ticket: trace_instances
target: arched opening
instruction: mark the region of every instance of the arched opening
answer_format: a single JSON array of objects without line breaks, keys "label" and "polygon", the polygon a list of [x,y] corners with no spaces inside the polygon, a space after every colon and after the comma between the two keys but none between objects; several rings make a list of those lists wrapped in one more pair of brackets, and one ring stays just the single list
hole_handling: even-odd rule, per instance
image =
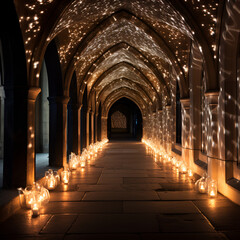
[{"label": "arched opening", "polygon": [[101,124],[102,108],[101,103],[100,103],[98,111],[97,122],[97,141],[101,141],[102,140],[101,137],[102,133]]},{"label": "arched opening", "polygon": [[77,86],[76,75],[74,71],[70,86],[69,93],[70,100],[69,100],[67,108],[68,112],[67,119],[67,155],[68,157],[70,153],[73,152],[76,154],[78,154],[78,140],[77,142],[78,136],[78,114],[77,95]]},{"label": "arched opening", "polygon": [[40,75],[39,84],[41,91],[38,96],[36,100],[36,104],[35,113],[36,114],[35,121],[35,142],[36,164],[36,178],[38,179],[43,172],[41,169],[49,165],[49,105],[48,98],[49,94],[48,83],[48,75],[45,61],[43,61],[43,62]]},{"label": "arched opening", "polygon": [[178,83],[175,84],[177,84],[176,93],[176,143],[181,144],[182,140],[181,141],[182,137],[182,115],[181,110],[180,93],[180,89]]},{"label": "arched opening", "polygon": [[3,63],[2,48],[1,39],[0,41],[0,187],[2,186],[3,174],[3,156],[4,150],[3,152],[4,146],[4,100],[5,96],[4,89],[4,84],[3,67]]},{"label": "arched opening", "polygon": [[237,166],[240,170],[240,38],[239,36],[238,44],[238,48],[237,57],[236,62],[237,60],[236,67],[236,71],[237,69],[236,76],[236,82],[237,88],[236,86],[236,91],[237,107],[236,106],[237,114],[237,122],[236,126],[237,136]]},{"label": "arched opening", "polygon": [[87,88],[86,86],[83,96],[81,112],[81,133],[80,131],[81,139],[81,152],[83,148],[86,148],[87,144],[86,138],[87,136],[86,131],[87,121],[86,123],[87,119],[87,108],[88,110],[87,105]]},{"label": "arched opening", "polygon": [[52,40],[49,44],[46,50],[45,57],[46,66],[48,75],[49,93],[49,99],[48,97],[49,103],[49,165],[56,167],[62,167],[63,163],[63,159],[66,155],[65,135],[66,127],[66,113],[65,109],[66,105],[66,101],[67,101],[63,95],[63,89],[62,72],[58,52],[55,40]]},{"label": "arched opening", "polygon": [[126,98],[121,98],[112,105],[109,111],[108,116],[108,139],[112,140],[117,139],[130,139],[141,140],[142,136],[142,117],[141,112],[137,105],[133,102],[130,100]]},{"label": "arched opening", "polygon": [[89,123],[89,132],[88,137],[89,141],[89,145],[93,143],[92,138],[92,113],[90,110],[88,119]]}]

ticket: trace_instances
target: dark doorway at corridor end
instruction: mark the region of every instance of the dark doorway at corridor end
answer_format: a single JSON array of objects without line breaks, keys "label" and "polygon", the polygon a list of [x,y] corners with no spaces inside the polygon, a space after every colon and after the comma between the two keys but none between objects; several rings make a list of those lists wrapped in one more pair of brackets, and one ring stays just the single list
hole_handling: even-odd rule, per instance
[{"label": "dark doorway at corridor end", "polygon": [[111,140],[141,140],[142,136],[142,115],[140,110],[136,104],[132,101],[126,98],[121,98],[113,104],[109,111],[108,116],[108,139]]}]

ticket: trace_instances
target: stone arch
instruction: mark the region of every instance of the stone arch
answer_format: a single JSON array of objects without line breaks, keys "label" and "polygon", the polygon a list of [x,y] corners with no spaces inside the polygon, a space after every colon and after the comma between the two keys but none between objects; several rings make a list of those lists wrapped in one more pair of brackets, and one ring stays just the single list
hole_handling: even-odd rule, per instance
[{"label": "stone arch", "polygon": [[[133,83],[137,86],[136,87],[141,94],[141,91],[143,95],[147,97],[146,98],[150,101],[148,102],[152,102],[152,100],[148,93],[142,88],[140,84],[136,83],[129,79],[123,78],[119,78],[121,79],[117,79],[111,82],[111,84],[117,84],[117,83],[122,81],[123,80],[127,81],[131,83]],[[100,102],[101,101],[101,97],[104,92],[111,88],[110,84],[108,85],[107,85],[102,89],[98,95],[97,102]]]},{"label": "stone arch", "polygon": [[101,75],[93,85],[90,91],[89,95],[91,96],[91,92],[92,93],[94,88],[109,74],[113,71],[117,69],[121,66],[122,66],[126,67],[130,69],[130,71],[135,71],[136,74],[140,76],[138,77],[142,79],[146,82],[146,84],[150,83],[151,88],[153,89],[157,97],[159,102],[161,101],[159,95],[157,91],[148,79],[140,70],[136,68],[132,65],[126,62],[121,62],[117,64],[110,68]]},{"label": "stone arch", "polygon": [[[103,116],[106,117],[108,116],[108,112],[114,102],[123,97],[129,98],[132,101],[138,106],[141,112],[142,116],[145,116],[146,109],[147,107],[147,103],[143,101],[143,99],[139,96],[137,92],[131,89],[128,89],[124,87],[122,88],[120,88],[116,91],[111,93],[105,100],[102,105],[103,107]],[[112,98],[114,99],[111,99]]]},{"label": "stone arch", "polygon": [[[206,91],[214,91],[219,89],[219,86],[217,74],[217,70],[210,47],[202,31],[194,18],[190,13],[183,5],[184,4],[179,1],[169,0],[170,3],[174,10],[179,13],[182,17],[184,17],[186,24],[189,28],[192,33],[192,36],[194,40],[195,41],[201,46],[202,52],[205,61],[206,75],[207,73],[206,86],[207,87]],[[182,94],[180,98],[183,98]],[[181,85],[178,86],[181,88]]]},{"label": "stone arch", "polygon": [[[182,96],[188,95],[188,83],[187,83],[183,73],[183,70],[179,64],[177,58],[166,44],[164,40],[146,24],[135,16],[125,11],[121,11],[112,15],[106,19],[102,21],[101,25],[99,25],[87,35],[81,43],[80,43],[76,52],[78,52],[78,55],[87,47],[89,43],[94,37],[100,33],[106,28],[116,21],[120,21],[121,19],[125,19],[129,21],[138,27],[144,29],[145,32],[160,45],[163,50],[170,59],[175,70],[179,76],[179,78],[181,89]],[[74,58],[72,58],[67,68],[66,75],[65,74],[66,82],[68,82],[75,68],[76,63]]]},{"label": "stone arch", "polygon": [[[85,75],[83,79],[83,82],[88,82],[88,81],[90,77],[93,73],[99,64],[103,62],[108,56],[120,50],[121,49],[126,49],[136,56],[136,58],[140,59],[145,62],[144,63],[155,75],[158,80],[159,80],[163,87],[164,89],[166,86],[166,93],[169,98],[170,98],[170,93],[163,76],[162,75],[157,69],[157,67],[139,50],[125,42],[121,42],[113,46],[106,51],[98,58],[92,63]],[[82,91],[85,86],[86,85],[82,85]]]}]

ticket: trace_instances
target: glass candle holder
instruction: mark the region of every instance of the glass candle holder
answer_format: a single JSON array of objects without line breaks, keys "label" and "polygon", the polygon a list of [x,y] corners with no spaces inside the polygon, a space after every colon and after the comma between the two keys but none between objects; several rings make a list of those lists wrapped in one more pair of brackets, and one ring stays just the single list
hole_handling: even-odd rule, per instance
[{"label": "glass candle holder", "polygon": [[64,184],[68,184],[69,182],[70,175],[69,171],[65,170],[61,172],[61,180]]},{"label": "glass candle holder", "polygon": [[81,168],[85,168],[86,164],[85,160],[81,160],[80,165]]},{"label": "glass candle holder", "polygon": [[212,198],[217,197],[217,182],[215,180],[211,180],[209,181],[208,182],[208,196]]},{"label": "glass candle holder", "polygon": [[198,189],[199,193],[206,193],[207,189],[207,185],[205,179],[201,180],[200,180],[198,184]]},{"label": "glass candle holder", "polygon": [[54,171],[53,174],[54,178],[55,177],[57,184],[57,186],[60,182],[60,177],[57,171]]},{"label": "glass candle holder", "polygon": [[57,180],[54,175],[53,170],[49,169],[49,170],[45,172],[45,178],[44,185],[48,190],[52,190],[56,188],[57,184]]},{"label": "glass candle holder", "polygon": [[187,167],[185,163],[182,163],[180,167],[180,172],[184,174],[188,173],[187,172]]},{"label": "glass candle holder", "polygon": [[34,200],[31,205],[32,215],[33,217],[37,217],[39,214],[40,209],[41,205],[41,203],[39,201],[35,200]]}]

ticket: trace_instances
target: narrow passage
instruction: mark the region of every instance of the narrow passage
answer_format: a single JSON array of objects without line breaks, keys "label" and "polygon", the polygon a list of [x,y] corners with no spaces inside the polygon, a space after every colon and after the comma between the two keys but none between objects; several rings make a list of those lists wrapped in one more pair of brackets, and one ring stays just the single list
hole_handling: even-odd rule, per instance
[{"label": "narrow passage", "polygon": [[209,199],[207,195],[196,193],[194,189],[194,182],[190,181],[186,175],[180,174],[173,170],[171,165],[155,162],[154,158],[146,152],[144,144],[137,142],[109,142],[97,158],[94,166],[88,166],[83,171],[79,170],[72,173],[71,183],[67,186],[61,185],[51,193],[51,199],[47,206],[42,209],[40,216],[32,218],[31,211],[22,209],[0,225],[0,239],[128,239],[146,240],[157,239],[236,239],[239,235],[240,217],[240,207],[219,194],[217,199]]}]

